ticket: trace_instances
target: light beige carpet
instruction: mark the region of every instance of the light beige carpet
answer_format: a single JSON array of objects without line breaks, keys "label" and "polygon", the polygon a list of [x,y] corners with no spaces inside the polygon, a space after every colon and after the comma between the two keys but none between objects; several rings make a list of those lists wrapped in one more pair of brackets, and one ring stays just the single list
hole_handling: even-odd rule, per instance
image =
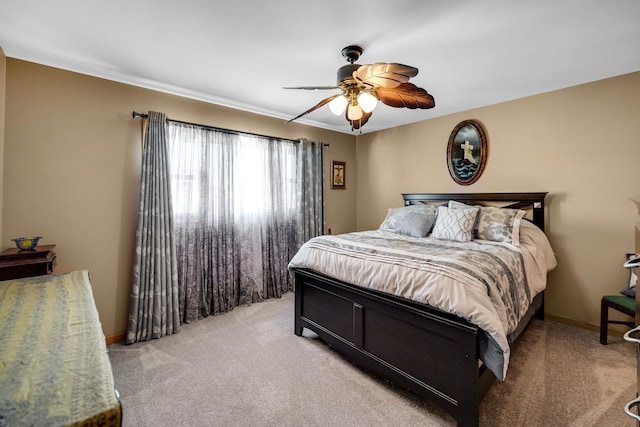
[{"label": "light beige carpet", "polygon": [[[412,394],[369,375],[347,361],[306,330],[303,337],[293,335],[293,293],[282,298],[235,309],[231,312],[184,326],[179,334],[148,342],[126,346],[120,343],[109,346],[115,381],[122,402],[125,426],[455,426],[454,420],[435,406]],[[480,406],[482,426],[635,426],[622,410],[625,402],[635,397],[636,381],[635,346],[613,336],[608,346],[600,345],[596,333],[552,322],[534,320],[514,348],[506,381],[494,383]]]}]

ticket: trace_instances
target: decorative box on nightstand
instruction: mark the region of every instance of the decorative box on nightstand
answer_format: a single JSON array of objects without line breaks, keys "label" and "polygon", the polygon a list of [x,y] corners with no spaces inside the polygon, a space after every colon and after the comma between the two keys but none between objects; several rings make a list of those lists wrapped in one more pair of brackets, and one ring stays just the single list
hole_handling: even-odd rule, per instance
[{"label": "decorative box on nightstand", "polygon": [[0,280],[7,280],[35,276],[52,274],[56,261],[56,255],[53,251],[56,245],[41,245],[30,251],[21,251],[16,248],[7,249],[0,254]]}]

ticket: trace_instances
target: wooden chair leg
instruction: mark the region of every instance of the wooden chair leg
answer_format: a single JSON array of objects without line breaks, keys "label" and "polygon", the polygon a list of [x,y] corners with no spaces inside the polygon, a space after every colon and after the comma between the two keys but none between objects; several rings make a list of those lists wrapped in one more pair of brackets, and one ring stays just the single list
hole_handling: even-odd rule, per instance
[{"label": "wooden chair leg", "polygon": [[601,303],[601,308],[600,331],[600,343],[603,345],[607,345],[608,320],[608,306],[604,298],[602,298]]}]

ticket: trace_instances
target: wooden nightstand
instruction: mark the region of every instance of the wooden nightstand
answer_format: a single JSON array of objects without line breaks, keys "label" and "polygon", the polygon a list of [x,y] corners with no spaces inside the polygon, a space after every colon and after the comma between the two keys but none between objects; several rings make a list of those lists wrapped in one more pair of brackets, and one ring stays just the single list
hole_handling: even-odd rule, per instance
[{"label": "wooden nightstand", "polygon": [[8,249],[0,253],[0,280],[7,280],[35,276],[52,274],[56,261],[56,255],[53,251],[56,245],[41,245],[30,251],[20,251],[16,248]]}]

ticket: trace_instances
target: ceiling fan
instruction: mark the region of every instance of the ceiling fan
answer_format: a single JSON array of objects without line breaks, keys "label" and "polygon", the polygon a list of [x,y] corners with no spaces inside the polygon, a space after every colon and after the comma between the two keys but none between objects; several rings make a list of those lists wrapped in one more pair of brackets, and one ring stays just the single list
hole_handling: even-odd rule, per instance
[{"label": "ceiling fan", "polygon": [[435,100],[426,90],[408,82],[411,77],[415,77],[418,72],[417,68],[396,63],[379,63],[360,65],[355,63],[364,50],[358,45],[351,45],[341,49],[342,56],[350,63],[339,68],[337,72],[337,86],[315,86],[285,87],[284,89],[322,90],[339,89],[341,92],[324,99],[311,108],[287,122],[291,122],[327,104],[332,112],[336,115],[344,114],[352,129],[360,129],[370,118],[373,110],[379,101],[391,107],[415,109],[427,109],[435,107]]}]

